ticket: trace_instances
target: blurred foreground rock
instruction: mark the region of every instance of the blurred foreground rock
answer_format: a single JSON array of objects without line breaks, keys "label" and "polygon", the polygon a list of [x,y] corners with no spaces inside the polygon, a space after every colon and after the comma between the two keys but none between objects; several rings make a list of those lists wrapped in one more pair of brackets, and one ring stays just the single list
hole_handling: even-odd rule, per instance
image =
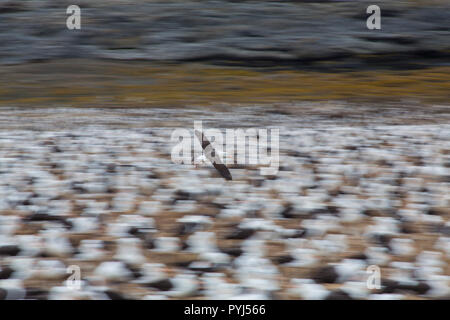
[{"label": "blurred foreground rock", "polygon": [[339,2],[281,1],[154,1],[78,1],[82,11],[82,29],[73,31],[66,28],[66,8],[74,2],[67,0],[56,1],[45,0],[41,1],[3,1],[0,5],[0,63],[11,64],[60,58],[140,59],[159,61],[211,61],[219,63],[237,63],[249,66],[286,65],[302,68],[373,68],[378,66],[404,68],[439,65],[448,63],[450,46],[449,35],[450,8],[448,1],[435,1],[428,3],[411,1],[381,2],[382,30],[367,30],[366,25],[368,3],[364,1]]}]

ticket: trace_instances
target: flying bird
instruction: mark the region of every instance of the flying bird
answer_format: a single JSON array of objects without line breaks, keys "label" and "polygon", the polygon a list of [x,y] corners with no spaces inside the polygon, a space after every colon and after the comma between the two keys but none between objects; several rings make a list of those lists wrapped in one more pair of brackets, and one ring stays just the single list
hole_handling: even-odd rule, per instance
[{"label": "flying bird", "polygon": [[203,150],[205,151],[204,155],[213,165],[215,169],[219,172],[221,176],[227,180],[232,180],[232,177],[228,168],[222,162],[219,156],[217,151],[213,148],[210,142],[201,131],[195,130],[195,134],[200,142],[201,145]]}]

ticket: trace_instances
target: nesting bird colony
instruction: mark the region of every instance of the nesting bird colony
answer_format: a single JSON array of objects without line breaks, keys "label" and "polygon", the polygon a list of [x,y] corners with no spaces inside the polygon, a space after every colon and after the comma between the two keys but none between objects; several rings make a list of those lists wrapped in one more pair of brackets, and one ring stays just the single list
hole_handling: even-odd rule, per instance
[{"label": "nesting bird colony", "polygon": [[[398,112],[397,123],[389,122],[395,117],[379,115],[357,119],[320,116],[298,117],[294,114],[243,107],[233,111],[163,110],[2,110],[0,118],[0,299],[381,299],[433,299],[450,297],[450,122],[424,122],[402,123],[403,113]],[[216,128],[236,127],[243,124],[259,128],[275,127],[280,129],[280,169],[276,176],[261,176],[258,168],[253,166],[230,167],[233,181],[224,181],[212,168],[175,164],[171,160],[171,131],[176,128],[193,128],[193,120],[204,120],[204,126]],[[368,266],[377,266],[380,272],[380,287],[368,287]],[[75,288],[68,279],[78,267],[82,286]]]}]

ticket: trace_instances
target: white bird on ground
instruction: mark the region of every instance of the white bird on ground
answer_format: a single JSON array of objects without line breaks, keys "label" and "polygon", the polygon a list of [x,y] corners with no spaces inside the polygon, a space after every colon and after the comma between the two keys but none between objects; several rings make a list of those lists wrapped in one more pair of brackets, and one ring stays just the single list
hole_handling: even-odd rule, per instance
[{"label": "white bird on ground", "polygon": [[113,281],[125,281],[131,278],[132,274],[130,270],[126,267],[124,263],[119,261],[109,261],[101,263],[95,270],[94,274],[106,280]]},{"label": "white bird on ground", "polygon": [[167,292],[167,295],[172,297],[179,298],[186,298],[192,296],[197,293],[198,288],[198,284],[197,277],[193,274],[179,274],[174,277],[171,281],[174,286],[171,290]]},{"label": "white bird on ground", "polygon": [[102,258],[105,254],[106,252],[102,249],[104,248],[103,243],[101,240],[91,239],[83,239],[80,243],[79,248],[78,248],[80,252],[77,256],[78,259],[87,260],[98,260]]},{"label": "white bird on ground", "polygon": [[290,288],[289,292],[294,295],[307,300],[323,300],[330,292],[323,286],[314,282],[313,280],[309,279],[292,279],[291,282],[292,288]]},{"label": "white bird on ground", "polygon": [[140,244],[140,240],[136,238],[122,238],[117,240],[118,247],[117,249],[117,253],[115,256],[116,259],[120,260],[133,265],[138,265],[144,263],[146,259],[143,255],[139,246]]},{"label": "white bird on ground", "polygon": [[180,243],[180,239],[176,237],[159,237],[155,239],[154,243],[156,248],[151,250],[161,252],[175,252],[179,251],[181,247]]},{"label": "white bird on ground", "polygon": [[165,270],[166,266],[164,264],[158,263],[146,263],[142,266],[141,271],[143,275],[142,276],[142,277],[134,281],[136,283],[154,283],[165,280],[169,278]]}]

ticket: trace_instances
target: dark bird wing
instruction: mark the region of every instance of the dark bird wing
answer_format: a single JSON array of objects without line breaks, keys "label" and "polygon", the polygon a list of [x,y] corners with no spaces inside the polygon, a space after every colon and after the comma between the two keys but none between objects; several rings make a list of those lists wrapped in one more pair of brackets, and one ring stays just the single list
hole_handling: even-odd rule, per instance
[{"label": "dark bird wing", "polygon": [[210,160],[214,167],[220,174],[221,176],[227,180],[232,180],[232,177],[230,172],[228,168],[222,162],[220,158],[208,139],[204,136],[204,134],[196,130],[195,129],[195,134],[200,142],[202,148],[205,152],[205,156]]},{"label": "dark bird wing", "polygon": [[195,133],[200,142],[201,145],[204,150],[208,147],[207,146],[211,145],[210,141],[205,137],[203,133],[198,131],[199,130],[195,130]]},{"label": "dark bird wing", "polygon": [[220,163],[213,162],[213,165],[215,168],[221,175],[223,177],[227,180],[232,180],[232,177],[230,172],[226,166],[222,163],[218,164]]}]

